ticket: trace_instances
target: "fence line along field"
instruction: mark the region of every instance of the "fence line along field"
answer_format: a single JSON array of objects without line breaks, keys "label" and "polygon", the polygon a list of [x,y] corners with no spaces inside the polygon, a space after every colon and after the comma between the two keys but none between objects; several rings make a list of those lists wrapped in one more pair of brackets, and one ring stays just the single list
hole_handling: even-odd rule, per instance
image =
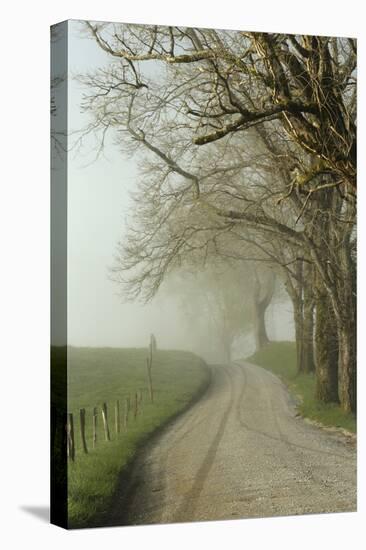
[{"label": "fence line along field", "polygon": [[[150,401],[153,404],[153,394],[152,373],[153,355],[156,351],[156,342],[155,337],[151,335],[148,355],[146,359],[147,373],[147,387],[135,389],[133,392],[123,396],[124,407],[123,422],[123,427],[124,431],[128,431],[128,424],[131,417],[135,422],[138,415],[142,413],[142,406],[143,396],[147,390]],[[111,441],[110,423],[109,418],[107,401],[99,407],[95,405],[89,415],[92,426],[92,448],[94,449],[101,437],[101,433],[98,434],[98,427],[101,423],[98,417],[102,420],[103,439],[106,441]],[[67,433],[67,456],[71,461],[75,461],[75,428],[74,430],[76,415],[72,412],[68,412],[66,429]],[[83,453],[88,454],[90,447],[87,442],[87,431],[88,427],[86,419],[86,408],[80,408],[79,413],[79,432],[81,443]],[[114,427],[116,438],[121,432],[120,399],[117,399],[114,404]]]},{"label": "fence line along field", "polygon": [[[185,408],[194,397],[203,391],[209,380],[209,370],[202,360],[190,352],[158,350],[153,338],[148,349],[88,348],[68,348],[68,411],[66,427],[69,459],[68,472],[68,511],[70,527],[92,526],[103,523],[103,516],[108,514],[110,504],[120,475],[131,461],[144,440],[170,418]],[[53,368],[57,368],[57,361],[53,361]],[[56,347],[52,353],[58,353]]]}]

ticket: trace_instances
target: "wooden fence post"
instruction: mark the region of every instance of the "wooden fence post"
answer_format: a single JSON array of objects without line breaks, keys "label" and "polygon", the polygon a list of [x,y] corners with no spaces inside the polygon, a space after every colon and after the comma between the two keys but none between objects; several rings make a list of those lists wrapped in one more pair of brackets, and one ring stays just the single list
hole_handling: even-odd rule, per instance
[{"label": "wooden fence post", "polygon": [[143,390],[141,387],[139,390],[139,411],[142,416],[143,413]]},{"label": "wooden fence post", "polygon": [[73,415],[72,413],[68,413],[67,418],[67,453],[70,460],[73,461],[75,460],[75,447],[74,430]]},{"label": "wooden fence post", "polygon": [[135,391],[134,406],[134,417],[135,421],[138,413],[138,396],[137,391]]},{"label": "wooden fence post", "polygon": [[102,410],[102,416],[104,428],[105,436],[106,441],[110,441],[110,434],[108,424],[108,419],[107,404],[105,403],[103,403]]},{"label": "wooden fence post", "polygon": [[85,430],[85,410],[86,409],[82,408],[80,410],[80,431],[82,444],[84,453],[88,453],[87,445],[86,441]]},{"label": "wooden fence post", "polygon": [[151,334],[150,337],[150,345],[152,349],[152,352],[156,352],[157,350],[157,342],[154,334]]},{"label": "wooden fence post", "polygon": [[120,411],[119,400],[117,400],[115,406],[115,428],[116,434],[120,433]]},{"label": "wooden fence post", "polygon": [[93,448],[97,447],[96,446],[97,440],[97,407],[94,407],[93,412]]},{"label": "wooden fence post", "polygon": [[153,404],[153,388],[152,384],[151,365],[151,359],[147,358],[147,368],[148,382],[150,399]]},{"label": "wooden fence post", "polygon": [[125,408],[124,421],[124,425],[125,431],[127,431],[128,421],[130,406],[130,397],[126,397],[125,402]]},{"label": "wooden fence post", "polygon": [[150,354],[150,370],[152,366],[153,356],[153,351],[155,351],[154,348],[153,339],[151,339],[149,348]]}]

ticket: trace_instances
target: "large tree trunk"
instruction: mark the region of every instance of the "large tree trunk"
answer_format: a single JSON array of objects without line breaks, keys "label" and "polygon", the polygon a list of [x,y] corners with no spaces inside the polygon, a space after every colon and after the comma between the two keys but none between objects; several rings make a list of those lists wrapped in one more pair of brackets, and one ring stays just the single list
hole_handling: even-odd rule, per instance
[{"label": "large tree trunk", "polygon": [[[327,189],[316,193],[316,214],[307,229],[309,233],[305,235],[317,273],[317,288],[319,292],[316,307],[316,348],[317,396],[324,401],[335,400],[335,383],[337,383],[337,397],[343,410],[347,412],[354,411],[356,407],[356,289],[355,264],[352,257],[352,238],[354,234],[353,220],[355,219],[356,205],[350,197],[346,202],[337,191]],[[326,339],[328,339],[329,350],[326,354]],[[333,368],[336,362],[337,368]]]},{"label": "large tree trunk", "polygon": [[267,333],[265,319],[265,314],[273,296],[275,279],[274,275],[271,271],[267,280],[261,283],[256,272],[255,273],[253,309],[254,313],[254,334],[256,350],[257,351],[261,350],[265,345],[269,343],[269,339]]},{"label": "large tree trunk", "polygon": [[356,267],[352,260],[349,247],[345,245],[340,249],[340,265],[343,275],[340,288],[338,292],[342,306],[338,320],[339,356],[338,374],[339,380],[339,397],[342,409],[346,412],[355,412],[357,395],[356,388],[356,379],[357,375],[356,366],[356,343],[357,333],[356,310],[357,306],[356,301]]},{"label": "large tree trunk", "polygon": [[313,300],[302,302],[299,298],[292,297],[294,312],[295,333],[297,362],[297,373],[311,373],[315,371],[314,346],[313,342],[314,338],[314,304]]},{"label": "large tree trunk", "polygon": [[[322,348],[322,342],[325,336],[329,333],[329,360],[324,362],[332,366],[337,359],[337,375],[332,371],[332,389],[336,378],[337,382],[337,395],[342,409],[346,412],[356,412],[356,406],[356,300],[355,281],[351,270],[348,277],[343,271],[338,283],[338,291],[331,286],[327,286],[327,295],[318,298],[316,308],[317,312],[316,319],[316,347]],[[318,349],[315,360],[318,364]],[[317,373],[322,367],[317,365]],[[322,351],[319,357],[323,357]]]},{"label": "large tree trunk", "polygon": [[337,330],[334,315],[332,315],[332,307],[327,293],[323,291],[318,293],[316,305],[315,335],[316,367],[316,398],[324,402],[338,402],[338,345]]},{"label": "large tree trunk", "polygon": [[[313,288],[311,287],[312,279],[311,279],[305,281],[303,289],[303,336],[301,368],[300,371],[306,373],[311,373],[315,371],[314,348],[314,305]],[[310,275],[310,269],[307,269],[307,274]]]},{"label": "large tree trunk", "polygon": [[[342,236],[342,247],[338,242],[338,246],[330,242],[333,255],[333,266],[330,261],[328,271],[324,266],[324,259],[316,251],[312,251],[323,287],[328,297],[328,314],[324,310],[323,321],[323,331],[325,332],[331,329],[330,324],[336,327],[337,336],[338,362],[337,376],[338,382],[338,395],[341,408],[346,412],[354,412],[356,408],[356,286],[355,265],[352,261],[350,247],[350,235],[345,232]],[[334,313],[334,322],[329,323],[330,313]]]},{"label": "large tree trunk", "polygon": [[338,375],[339,381],[338,385],[339,397],[342,409],[346,412],[356,412],[356,348],[355,327],[351,320],[348,324],[340,329],[338,334],[339,340],[339,371]]},{"label": "large tree trunk", "polygon": [[286,277],[285,286],[293,304],[296,346],[297,364],[297,373],[309,373],[315,370],[313,341],[314,337],[314,322],[313,318],[314,312],[314,303],[312,283],[313,279],[312,266],[304,265],[305,261],[297,260],[296,271],[293,275],[289,271],[285,271]]},{"label": "large tree trunk", "polygon": [[269,339],[267,334],[265,320],[265,313],[268,306],[263,304],[262,302],[256,302],[254,305],[254,332],[256,351],[262,349],[265,345],[269,343]]},{"label": "large tree trunk", "polygon": [[297,372],[303,372],[303,363],[304,351],[303,347],[304,341],[304,330],[302,301],[297,297],[292,297],[293,306],[294,312],[295,336],[296,344]]}]

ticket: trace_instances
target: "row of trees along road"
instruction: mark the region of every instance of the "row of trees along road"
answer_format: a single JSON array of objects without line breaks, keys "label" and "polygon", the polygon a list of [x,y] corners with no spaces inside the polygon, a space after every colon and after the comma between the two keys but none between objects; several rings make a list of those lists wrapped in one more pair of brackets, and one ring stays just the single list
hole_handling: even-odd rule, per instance
[{"label": "row of trees along road", "polygon": [[227,259],[223,260],[220,256],[215,256],[206,267],[199,264],[193,265],[189,268],[181,269],[171,277],[165,287],[165,294],[178,298],[178,302],[189,331],[191,344],[196,352],[202,354],[212,362],[222,362],[229,364],[234,357],[243,356],[243,352],[248,352],[247,341],[253,334],[257,351],[269,342],[265,320],[265,313],[275,293],[277,300],[283,297],[272,270],[263,266],[258,267],[257,262],[242,261]]},{"label": "row of trees along road", "polygon": [[112,130],[117,147],[139,157],[141,178],[135,196],[135,207],[127,239],[120,243],[113,277],[123,284],[130,298],[152,299],[167,274],[188,263],[197,266],[214,258],[256,262],[265,266],[283,280],[293,305],[296,330],[298,370],[307,372],[315,369],[318,398],[324,401],[339,401],[343,411],[356,411],[356,233],[356,44],[354,39],[151,26],[99,24],[87,23],[84,30],[110,57],[110,63],[80,78],[87,87],[82,107],[93,117],[85,132],[96,133],[101,150],[107,131]]}]

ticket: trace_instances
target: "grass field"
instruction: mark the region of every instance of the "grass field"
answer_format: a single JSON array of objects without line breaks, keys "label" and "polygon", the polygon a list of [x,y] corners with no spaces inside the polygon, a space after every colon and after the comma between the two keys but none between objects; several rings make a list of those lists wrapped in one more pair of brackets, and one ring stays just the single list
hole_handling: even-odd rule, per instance
[{"label": "grass field", "polygon": [[[102,523],[108,511],[120,475],[130,463],[142,443],[159,427],[184,408],[207,386],[209,379],[209,372],[204,362],[192,353],[179,351],[157,351],[154,355],[152,370],[154,393],[154,404],[150,402],[147,390],[146,349],[85,348],[68,348],[68,410],[75,415],[75,435],[76,457],[75,462],[68,465],[68,510],[70,527],[84,527]],[[117,435],[114,428],[114,405],[118,398],[123,420],[125,398],[129,395],[133,396],[141,387],[143,396],[142,409],[135,420],[130,412],[127,432],[121,427],[121,433]],[[98,415],[98,437],[96,449],[92,449],[92,407],[98,407],[98,412],[103,402],[107,402],[111,440],[105,442],[101,414]],[[79,408],[86,408],[86,431],[89,454],[83,454],[81,444],[79,420]]]},{"label": "grass field", "polygon": [[345,413],[335,404],[325,404],[318,401],[314,398],[315,392],[315,376],[303,374],[298,375],[296,371],[296,346],[294,342],[272,342],[264,348],[245,360],[270,370],[280,378],[288,387],[291,392],[300,398],[301,402],[298,408],[301,415],[317,421],[327,426],[337,426],[356,433],[356,419],[354,415]]}]

